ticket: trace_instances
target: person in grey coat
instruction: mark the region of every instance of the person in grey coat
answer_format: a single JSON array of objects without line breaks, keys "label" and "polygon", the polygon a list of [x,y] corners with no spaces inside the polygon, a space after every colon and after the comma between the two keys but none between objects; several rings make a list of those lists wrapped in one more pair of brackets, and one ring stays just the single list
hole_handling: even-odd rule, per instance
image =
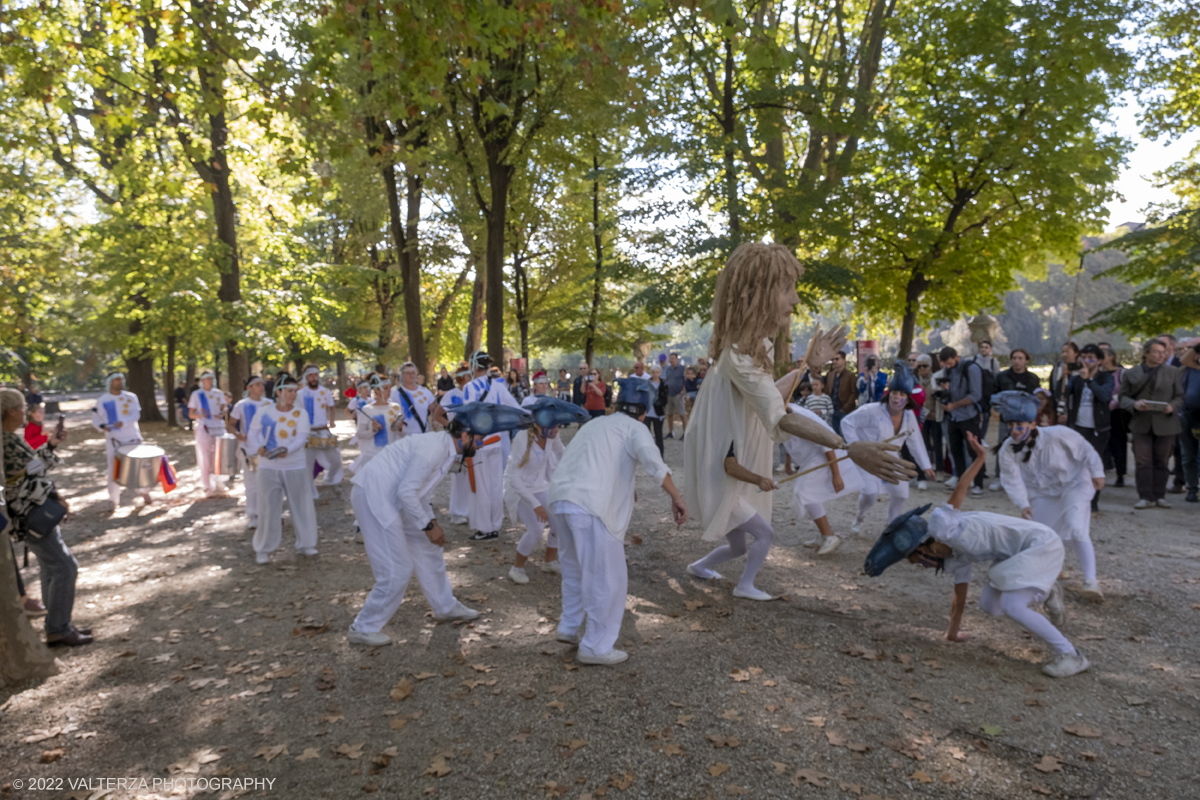
[{"label": "person in grey coat", "polygon": [[1143,343],[1143,363],[1125,371],[1119,401],[1121,407],[1133,415],[1128,428],[1132,434],[1135,463],[1135,478],[1139,499],[1133,508],[1170,507],[1165,498],[1169,474],[1168,461],[1173,451],[1176,438],[1182,428],[1176,411],[1181,407],[1183,396],[1180,369],[1164,363],[1169,352],[1164,342],[1156,338]]}]

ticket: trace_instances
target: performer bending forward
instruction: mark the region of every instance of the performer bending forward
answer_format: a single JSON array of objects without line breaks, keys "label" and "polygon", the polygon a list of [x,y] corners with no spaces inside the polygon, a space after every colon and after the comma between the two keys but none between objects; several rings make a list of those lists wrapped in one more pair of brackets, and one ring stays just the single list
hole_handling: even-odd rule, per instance
[{"label": "performer bending forward", "polygon": [[1097,580],[1095,553],[1090,537],[1091,499],[1104,485],[1104,468],[1098,453],[1081,434],[1065,426],[1035,427],[1038,402],[1033,395],[1018,391],[1006,391],[993,396],[992,403],[1008,426],[1009,437],[997,446],[1002,484],[1009,498],[1020,511],[1024,519],[1031,519],[1053,529],[1065,543],[1073,543],[1083,575],[1082,595],[1089,600],[1100,601],[1104,599]]},{"label": "performer bending forward", "polygon": [[[766,538],[774,535],[770,524],[773,495],[769,492],[757,493],[751,484],[738,479],[725,469],[731,441],[738,465],[761,477],[772,473],[773,443],[785,443],[791,434],[835,450],[845,448],[857,466],[891,484],[916,475],[909,465],[892,454],[897,446],[878,442],[857,441],[847,447],[841,437],[806,416],[786,413],[783,399],[771,376],[773,347],[768,337],[790,327],[792,308],[800,301],[795,287],[804,270],[784,245],[740,244],[718,276],[713,306],[713,333],[708,347],[712,363],[694,404],[685,441],[686,503],[693,510],[699,509],[706,541],[716,541],[732,533]],[[810,342],[805,361],[816,372],[845,342],[843,329],[822,336],[819,330]]]},{"label": "performer bending forward", "polygon": [[390,643],[390,637],[381,631],[401,604],[410,578],[414,573],[438,621],[477,619],[479,612],[465,606],[454,597],[443,559],[444,533],[432,510],[432,492],[456,459],[469,458],[481,437],[526,426],[533,421],[525,412],[484,403],[460,405],[446,430],[406,436],[384,448],[352,478],[351,502],[360,525],[375,583],[349,630],[350,644],[381,646]]},{"label": "performer bending forward", "polygon": [[625,607],[628,579],[623,540],[634,508],[634,466],[640,466],[671,498],[673,517],[678,526],[687,521],[687,509],[643,421],[653,397],[648,382],[638,378],[618,379],[621,386],[615,414],[593,419],[577,431],[554,475],[548,494],[552,524],[558,525],[562,582],[563,609],[557,632],[558,641],[579,646],[577,659],[581,664],[612,665],[626,660],[629,654],[615,648]]}]

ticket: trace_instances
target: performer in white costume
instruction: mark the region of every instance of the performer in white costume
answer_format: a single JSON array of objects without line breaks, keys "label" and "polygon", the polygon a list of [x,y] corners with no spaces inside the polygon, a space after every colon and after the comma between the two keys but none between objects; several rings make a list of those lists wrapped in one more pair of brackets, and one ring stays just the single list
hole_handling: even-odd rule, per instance
[{"label": "performer in white costume", "polygon": [[670,495],[674,520],[678,526],[687,522],[687,508],[642,419],[652,399],[646,380],[622,379],[615,414],[596,418],[579,428],[553,475],[548,495],[552,523],[558,525],[562,584],[563,609],[556,634],[559,641],[580,646],[576,657],[581,664],[610,665],[625,661],[629,654],[615,648],[626,603],[628,576],[623,542],[634,507],[635,467],[639,466]]},{"label": "performer in white costume", "polygon": [[550,392],[550,384],[549,379],[544,371],[539,370],[533,377],[531,383],[532,393],[521,401],[521,407],[528,408],[537,402],[540,397],[548,396]]},{"label": "performer in white costume", "polygon": [[470,620],[480,616],[455,598],[444,566],[444,534],[431,505],[433,490],[457,458],[460,467],[482,437],[531,424],[531,418],[523,412],[475,402],[461,406],[446,430],[407,436],[382,449],[352,480],[351,500],[362,532],[375,583],[349,630],[349,643],[379,647],[392,641],[382,630],[401,604],[410,578],[415,574],[437,620]]},{"label": "performer in white costume", "polygon": [[316,556],[318,536],[310,473],[303,452],[310,431],[307,414],[296,402],[298,386],[292,377],[285,377],[274,386],[275,404],[264,407],[257,412],[248,439],[248,448],[259,455],[257,474],[259,499],[259,520],[253,539],[258,564],[269,563],[269,554],[280,546],[282,533],[282,502],[287,499],[296,538],[295,548],[300,555]]},{"label": "performer in white costume", "polygon": [[[897,361],[890,381],[881,400],[861,406],[843,418],[841,425],[843,435],[848,444],[860,441],[884,442],[889,440],[898,446],[906,445],[926,480],[934,480],[936,476],[926,450],[916,417],[907,411],[916,409],[911,397],[914,381],[913,375],[905,363]],[[870,509],[874,507],[881,491],[890,497],[886,518],[889,522],[900,514],[909,495],[909,485],[906,480],[891,485],[865,472],[861,477],[863,487],[859,495],[857,517],[851,531],[858,534]]]},{"label": "performer in white costume", "polygon": [[[1064,554],[1062,541],[1053,530],[1037,522],[988,512],[958,512],[975,475],[983,468],[988,450],[970,433],[967,440],[977,457],[957,484],[949,503],[933,511],[928,524],[919,516],[931,507],[927,504],[892,520],[868,555],[863,568],[868,575],[878,576],[891,564],[904,559],[921,567],[952,572],[956,584],[946,639],[959,643],[970,638],[959,629],[967,598],[973,563],[989,563],[987,581],[978,603],[980,610],[993,616],[1006,616],[1046,643],[1056,657],[1041,670],[1047,675],[1061,679],[1087,670],[1091,664],[1058,629],[1066,622],[1061,588],[1057,581]],[[1049,620],[1028,607],[1035,603],[1043,603]]]},{"label": "performer in white costume", "polygon": [[[467,524],[470,511],[472,493],[470,487],[470,477],[465,469],[452,474],[450,478],[450,498],[449,505],[450,521],[454,524]],[[455,409],[465,403],[463,388],[471,378],[471,369],[466,360],[460,362],[454,377],[456,388],[447,391],[439,401],[449,420],[453,421]]]},{"label": "performer in white costume", "polygon": [[[799,518],[812,518],[821,538],[812,545],[819,545],[818,555],[826,555],[833,552],[840,543],[840,538],[835,535],[827,518],[824,504],[845,495],[862,489],[862,473],[851,464],[843,471],[837,461],[846,451],[831,449],[797,437],[790,437],[784,444],[795,470],[802,472],[814,470],[793,480],[793,506]],[[834,432],[814,411],[794,404],[788,404],[788,412],[807,416]]]},{"label": "performer in white costume", "polygon": [[[320,385],[320,373],[316,366],[310,365],[305,368],[303,375],[304,384],[297,393],[296,402],[305,413],[312,433],[331,433],[331,427],[335,419],[335,400],[332,392],[327,388]],[[325,486],[332,486],[340,484],[343,476],[343,468],[340,448],[336,446],[328,448],[306,448],[305,457],[310,476],[314,473],[314,465],[320,463],[324,471]],[[314,498],[320,496],[313,476],[311,491]]]},{"label": "performer in white costume", "polygon": [[188,403],[189,415],[196,423],[194,432],[197,460],[200,471],[201,486],[208,496],[224,494],[226,490],[224,476],[212,474],[214,438],[222,435],[226,432],[225,415],[228,409],[224,392],[214,386],[216,377],[212,371],[206,371],[201,376],[201,388],[193,392]]},{"label": "performer in white costume", "polygon": [[347,443],[352,446],[358,444],[358,429],[360,421],[358,413],[359,409],[372,403],[373,399],[370,386],[370,379],[364,378],[357,383],[354,396],[347,401],[347,412],[355,425],[355,433]]},{"label": "performer in white costume", "polygon": [[1066,544],[1073,544],[1083,573],[1082,595],[1089,600],[1100,601],[1104,599],[1097,579],[1094,547],[1090,538],[1091,502],[1093,495],[1104,486],[1105,474],[1102,462],[1094,447],[1080,434],[1066,426],[1036,427],[1038,400],[1033,395],[1018,391],[1006,391],[993,396],[992,403],[1008,426],[1009,437],[997,446],[1002,486],[1024,519],[1031,519],[1053,529]]},{"label": "performer in white costume", "polygon": [[[464,402],[488,402],[516,408],[521,406],[509,391],[503,378],[494,379],[487,374],[492,361],[489,354],[483,351],[477,351],[471,356],[470,363],[475,377],[463,386],[463,394]],[[500,465],[501,475],[506,467],[511,447],[510,437],[502,436],[500,442],[502,457]]]},{"label": "performer in white costume", "polygon": [[401,366],[401,383],[391,389],[390,402],[399,406],[403,413],[402,435],[412,435],[430,430],[430,409],[437,403],[433,394],[428,388],[417,384],[418,368],[413,362],[407,362]]},{"label": "performer in white costume", "polygon": [[[104,433],[105,443],[107,487],[112,511],[116,511],[120,504],[122,488],[115,480],[115,459],[117,447],[142,442],[139,423],[141,410],[137,395],[124,390],[124,375],[120,373],[111,373],[106,380],[108,391],[98,399],[92,415],[92,425]],[[145,503],[151,503],[148,487],[135,490]]]},{"label": "performer in white costume", "polygon": [[256,413],[273,403],[264,396],[265,385],[261,377],[252,374],[246,383],[246,395],[235,404],[230,414],[230,418],[233,422],[234,434],[239,440],[239,459],[245,487],[245,500],[246,528],[253,528],[257,527],[259,505],[258,500],[257,455],[248,443],[249,435]]},{"label": "performer in white costume", "polygon": [[370,391],[373,398],[369,404],[361,405],[355,412],[357,423],[357,437],[360,448],[360,455],[351,466],[351,471],[356,474],[373,458],[387,446],[401,437],[400,429],[403,424],[403,413],[399,405],[387,399],[391,380],[378,375],[371,378]]},{"label": "performer in white costume", "polygon": [[[726,458],[732,442],[737,464],[756,476],[772,475],[773,442],[785,443],[791,435],[834,449],[845,449],[854,463],[890,484],[916,475],[907,463],[893,455],[898,446],[862,440],[847,446],[840,437],[806,416],[786,413],[781,392],[772,378],[773,346],[769,338],[790,325],[792,309],[799,300],[795,287],[804,270],[784,245],[740,244],[718,276],[713,306],[713,332],[708,348],[713,364],[706,376],[689,417],[684,452],[686,506],[699,516],[704,526],[703,541],[716,541],[748,524],[761,532],[771,529],[772,495],[736,478],[726,470]],[[818,330],[809,345],[804,361],[815,373],[846,342],[843,329],[823,335]]]},{"label": "performer in white costume", "polygon": [[585,422],[590,417],[576,405],[541,394],[531,403],[523,406],[533,417],[534,425],[516,434],[509,463],[505,473],[504,497],[509,519],[525,523],[526,531],[516,546],[517,552],[508,577],[517,584],[527,584],[529,580],[525,567],[528,558],[541,543],[544,530],[549,527],[542,571],[561,574],[561,569],[557,560],[558,529],[549,516],[547,494],[551,479],[564,451],[564,446],[557,434],[559,426]]}]

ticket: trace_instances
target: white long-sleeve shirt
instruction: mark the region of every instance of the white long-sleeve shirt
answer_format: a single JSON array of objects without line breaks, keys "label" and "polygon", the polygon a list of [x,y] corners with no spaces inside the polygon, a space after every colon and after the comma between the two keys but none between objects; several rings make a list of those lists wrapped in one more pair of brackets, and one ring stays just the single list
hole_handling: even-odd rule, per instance
[{"label": "white long-sleeve shirt", "polygon": [[335,402],[333,394],[329,389],[323,386],[313,389],[306,384],[297,391],[295,404],[307,412],[309,424],[313,428],[320,428],[329,427],[328,410],[333,407]]},{"label": "white long-sleeve shirt", "polygon": [[[93,426],[104,432],[107,440],[128,443],[142,440],[139,424],[140,416],[140,403],[136,395],[128,391],[122,391],[116,395],[108,391],[99,397],[93,411],[92,420]],[[119,429],[112,426],[115,422],[123,423]],[[108,428],[101,428],[102,424]]]},{"label": "white long-sleeve shirt", "polygon": [[[565,451],[561,438],[557,436],[547,440],[544,448],[537,446],[536,439],[529,429],[519,431],[512,440],[512,447],[504,479],[504,500],[510,519],[516,520],[518,502],[524,499],[533,509],[541,505],[535,494],[548,491],[552,477]],[[525,457],[528,451],[529,456],[527,462]]]},{"label": "white long-sleeve shirt", "polygon": [[489,402],[519,408],[520,405],[508,389],[504,380],[490,381],[485,375],[474,379],[465,384],[462,389],[464,402]]},{"label": "white long-sleeve shirt", "polygon": [[621,412],[594,419],[582,427],[566,448],[551,479],[548,496],[551,505],[561,501],[573,503],[600,520],[614,537],[623,541],[632,515],[635,483],[635,467],[639,466],[659,485],[671,472],[660,455],[649,430],[640,422]]},{"label": "white long-sleeve shirt", "polygon": [[[396,429],[395,423],[402,414],[401,408],[393,403],[373,403],[359,407],[356,411],[356,435],[362,453],[375,453],[400,438],[401,434]],[[381,422],[384,430],[376,432],[374,428],[374,422]],[[382,444],[376,440],[382,440]]]},{"label": "white long-sleeve shirt", "polygon": [[896,431],[886,403],[876,402],[858,408],[842,419],[842,434],[847,444],[859,441],[884,442],[898,435],[904,437],[890,442],[899,447],[907,444],[910,453],[922,470],[931,469],[932,466],[914,414],[902,413],[899,431]]},{"label": "white long-sleeve shirt", "polygon": [[[215,387],[210,390],[198,389],[191,394],[188,404],[189,414],[192,419],[201,423],[205,430],[216,437],[225,432],[225,424],[223,415],[226,404],[224,392]],[[204,409],[207,402],[207,410]]]},{"label": "white long-sleeve shirt", "polygon": [[1103,478],[1105,474],[1101,458],[1094,448],[1077,432],[1064,426],[1051,426],[1037,429],[1037,438],[1029,462],[1024,461],[1028,446],[1018,453],[1013,452],[1011,438],[1005,440],[999,454],[1001,482],[1010,500],[1020,509],[1030,508],[1030,497],[1060,497],[1073,489],[1093,489],[1092,478]]},{"label": "white long-sleeve shirt", "polygon": [[236,429],[241,433],[247,436],[247,442],[241,446],[243,451],[252,455],[255,451],[248,448],[250,431],[257,413],[267,406],[274,405],[264,397],[256,401],[249,397],[244,397],[236,403],[230,413],[230,419],[240,424]]},{"label": "white long-sleeve shirt", "polygon": [[288,450],[284,455],[274,458],[261,457],[258,462],[258,469],[290,470],[308,468],[304,451],[310,431],[308,417],[302,408],[294,404],[291,410],[283,412],[273,403],[258,410],[248,436],[247,449],[248,453],[257,453],[260,447],[265,447],[268,452],[283,446]]},{"label": "white long-sleeve shirt", "polygon": [[457,451],[453,437],[443,431],[406,436],[383,449],[354,476],[352,483],[366,491],[370,508],[378,520],[386,527],[400,519],[404,530],[422,530],[434,517],[431,505],[433,491],[456,457]]},{"label": "white long-sleeve shirt", "polygon": [[[428,389],[419,385],[414,389],[410,390],[401,386],[392,388],[389,400],[400,408],[405,418],[401,435],[414,435],[422,432],[422,423],[428,431],[428,423],[429,409],[435,402],[434,394]],[[412,408],[403,398],[400,393],[402,387],[412,401]],[[416,421],[419,416],[421,425]]]}]

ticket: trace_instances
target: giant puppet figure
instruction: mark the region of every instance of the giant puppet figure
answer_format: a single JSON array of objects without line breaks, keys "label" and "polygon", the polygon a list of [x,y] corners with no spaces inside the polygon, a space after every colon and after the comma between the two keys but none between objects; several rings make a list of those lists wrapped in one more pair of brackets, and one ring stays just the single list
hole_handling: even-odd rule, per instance
[{"label": "giant puppet figure", "polygon": [[[757,475],[771,475],[773,443],[783,443],[792,435],[832,449],[845,449],[856,466],[890,484],[916,476],[911,466],[894,454],[900,448],[883,442],[860,441],[847,445],[840,436],[804,415],[786,414],[783,398],[772,377],[773,347],[770,338],[790,326],[792,309],[800,301],[795,287],[804,270],[788,248],[779,244],[744,243],[735,250],[717,278],[713,308],[713,331],[708,348],[712,363],[694,405],[685,442],[685,501],[688,508],[697,511],[704,525],[704,541],[717,541],[758,518],[770,523],[773,496],[727,474],[724,462],[732,447],[739,464]],[[822,335],[818,329],[809,345],[805,360],[810,370],[817,372],[845,343],[844,327]]]}]

